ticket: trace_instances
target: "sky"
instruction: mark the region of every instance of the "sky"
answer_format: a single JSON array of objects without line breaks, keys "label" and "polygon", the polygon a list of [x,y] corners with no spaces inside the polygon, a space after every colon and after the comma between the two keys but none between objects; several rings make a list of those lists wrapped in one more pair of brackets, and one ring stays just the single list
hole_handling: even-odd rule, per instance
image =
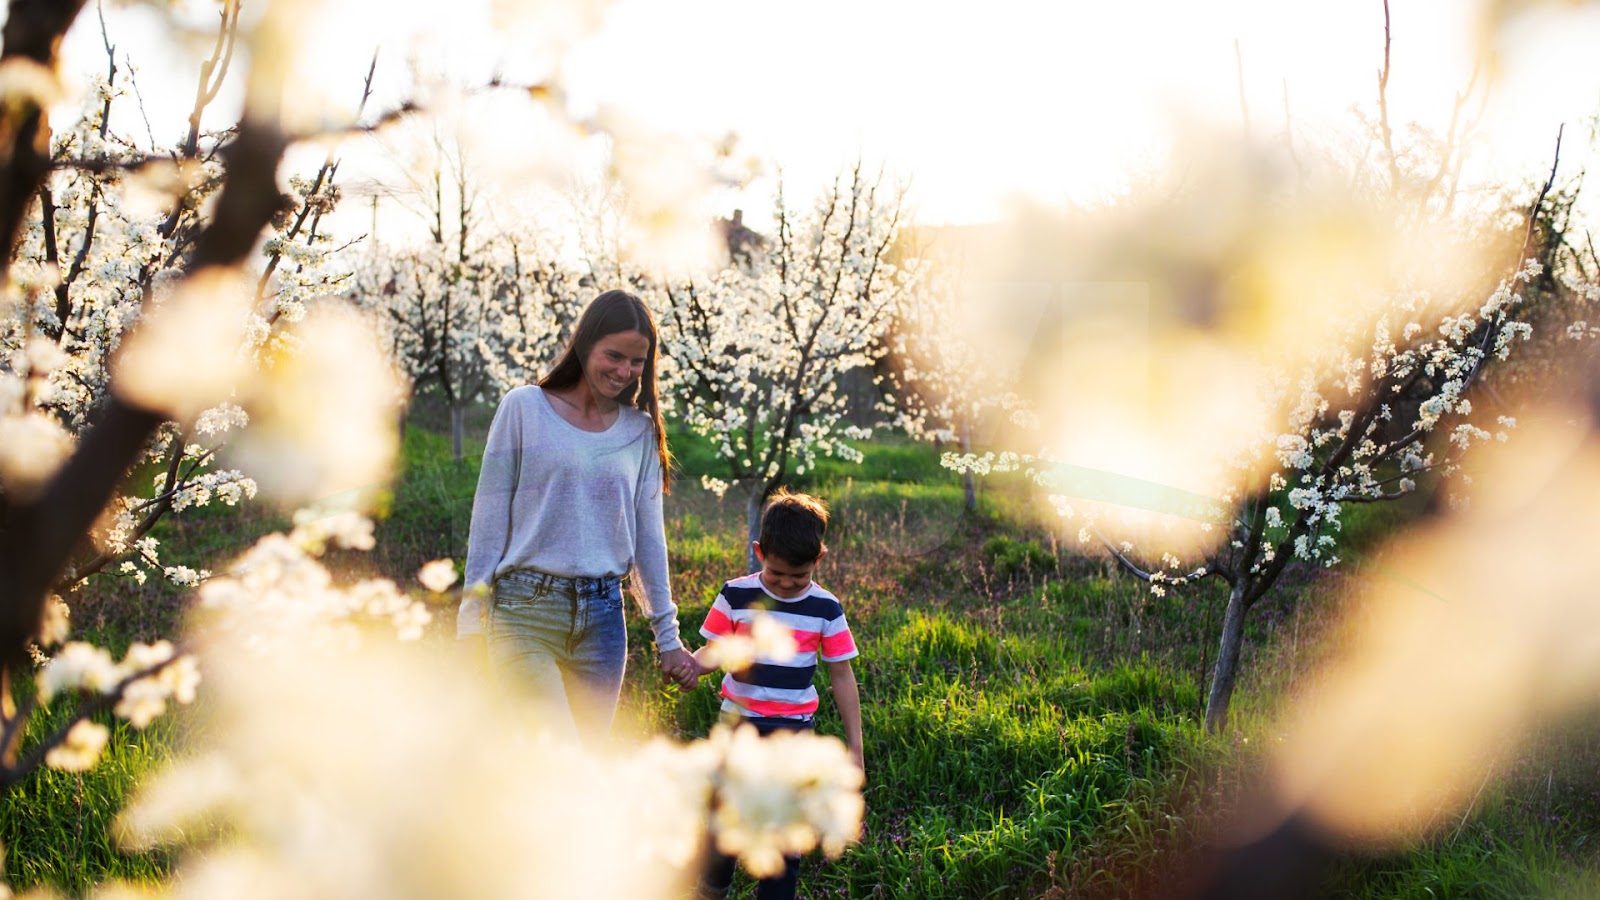
[{"label": "sky", "polygon": [[[778,170],[791,188],[810,189],[861,158],[910,186],[914,212],[922,222],[996,221],[1020,199],[1047,204],[1097,201],[1181,158],[1189,130],[1239,129],[1262,139],[1337,140],[1354,132],[1353,109],[1376,110],[1376,77],[1383,60],[1383,0],[1127,0],[1120,2],[993,0],[983,5],[932,0],[817,0],[803,4],[722,0],[620,0],[602,11],[567,0],[523,5],[532,16],[506,16],[507,0],[461,0],[442,18],[431,1],[306,3],[323,27],[309,28],[301,66],[339,110],[352,104],[374,47],[381,44],[379,108],[404,92],[403,60],[421,57],[471,83],[492,73],[531,81],[550,75],[551,49],[566,50],[561,77],[579,114],[616,109],[657,129],[713,137],[736,133],[740,151],[762,161],[765,176],[718,202],[748,208],[758,225]],[[1600,107],[1600,6],[1545,2],[1503,31],[1476,164],[1485,174],[1528,181],[1548,170],[1558,125],[1567,124],[1564,165],[1578,165],[1589,143],[1586,119]],[[1480,48],[1477,13],[1488,0],[1394,0],[1390,120],[1443,130]],[[107,12],[113,42],[140,65],[147,115],[181,124],[193,88],[159,89],[156,84],[191,85],[200,46],[143,53],[166,40],[148,9],[118,7]],[[104,69],[102,40],[91,6],[65,48],[68,73]],[[209,21],[205,3],[188,0],[197,24]],[[524,155],[540,139],[530,136],[505,151]]]},{"label": "sky", "polygon": [[[922,216],[933,221],[969,222],[996,219],[1018,195],[1049,203],[1101,199],[1176,156],[1186,127],[1243,129],[1246,115],[1253,135],[1271,140],[1285,132],[1285,102],[1299,141],[1351,129],[1353,105],[1375,110],[1384,36],[1382,0],[1224,0],[1202,3],[1161,0],[972,3],[826,0],[800,5],[698,0],[680,5],[631,0],[614,7],[605,33],[573,59],[572,76],[602,94],[628,97],[659,124],[715,130],[732,120],[748,151],[777,160],[804,182],[824,178],[859,155],[911,177]],[[1560,122],[1573,129],[1600,103],[1600,68],[1590,52],[1600,34],[1600,13],[1559,9],[1527,21],[1508,39],[1484,125],[1494,138],[1483,163],[1497,172],[1547,168]],[[1389,94],[1392,122],[1416,121],[1444,130],[1457,92],[1470,82],[1478,42],[1475,3],[1458,0],[1394,0]]]}]

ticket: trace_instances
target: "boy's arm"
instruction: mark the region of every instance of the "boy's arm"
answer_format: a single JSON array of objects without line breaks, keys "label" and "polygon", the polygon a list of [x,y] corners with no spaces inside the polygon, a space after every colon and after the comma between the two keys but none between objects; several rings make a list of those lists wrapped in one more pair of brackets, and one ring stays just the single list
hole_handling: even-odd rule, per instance
[{"label": "boy's arm", "polygon": [[858,686],[850,660],[827,663],[833,696],[846,734],[848,747],[858,767],[864,772],[863,734]]},{"label": "boy's arm", "polygon": [[694,680],[697,681],[701,677],[718,669],[713,660],[712,642],[708,642],[691,653],[691,658],[694,665]]}]

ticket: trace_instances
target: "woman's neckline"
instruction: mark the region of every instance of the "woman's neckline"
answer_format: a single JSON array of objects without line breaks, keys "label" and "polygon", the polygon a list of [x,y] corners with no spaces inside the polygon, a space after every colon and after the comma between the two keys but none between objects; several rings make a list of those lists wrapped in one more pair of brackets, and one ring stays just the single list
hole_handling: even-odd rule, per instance
[{"label": "woman's neckline", "polygon": [[615,416],[609,425],[602,429],[592,430],[583,427],[571,421],[556,404],[564,404],[568,409],[574,408],[564,398],[544,388],[536,386],[546,406],[555,417],[575,432],[590,435],[602,435],[610,432],[617,427],[623,417],[622,403],[618,405]]}]

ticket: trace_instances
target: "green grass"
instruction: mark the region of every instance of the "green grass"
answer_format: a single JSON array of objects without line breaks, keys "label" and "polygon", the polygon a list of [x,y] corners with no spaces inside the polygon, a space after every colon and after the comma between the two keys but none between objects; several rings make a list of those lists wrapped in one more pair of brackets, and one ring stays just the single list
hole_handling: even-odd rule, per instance
[{"label": "green grass", "polygon": [[402,446],[402,464],[391,490],[390,500],[380,514],[375,531],[377,545],[369,559],[384,573],[409,583],[421,564],[444,556],[465,562],[473,499],[485,438],[468,436],[460,461],[453,458],[450,435],[408,426]]},{"label": "green grass", "polygon": [[[1206,667],[1214,655],[1224,587],[1213,580],[1158,598],[1104,561],[1080,557],[1037,524],[1028,495],[1015,480],[982,481],[979,514],[964,514],[958,479],[938,467],[934,448],[879,435],[860,466],[828,462],[795,484],[824,496],[834,508],[831,548],[817,579],[843,598],[859,642],[868,773],[866,836],[839,861],[806,860],[803,892],[813,897],[1159,897],[1170,867],[1184,865],[1257,767],[1272,709],[1327,650],[1339,602],[1339,573],[1297,573],[1252,613],[1230,740],[1208,738],[1201,729]],[[1600,864],[1600,751],[1591,726],[1541,733],[1523,758],[1506,763],[1510,776],[1423,847],[1377,859],[1351,854],[1327,873],[1324,892],[1335,897],[1587,897],[1598,893]],[[182,720],[167,718],[141,733],[119,726],[106,764],[83,776],[41,771],[0,799],[0,838],[6,845],[5,877],[14,887],[51,886],[77,895],[106,878],[158,881],[170,870],[166,856],[121,854],[107,836],[109,824],[138,780],[172,751]],[[443,556],[463,559],[486,417],[479,411],[469,421],[465,459],[453,460],[448,435],[423,426],[407,429],[403,468],[380,523],[375,553],[338,555],[334,564],[410,582],[420,563]],[[685,632],[693,636],[721,582],[745,572],[744,504],[701,492],[696,473],[715,461],[705,440],[674,434],[681,476],[666,504],[673,582]],[[703,736],[718,717],[712,684],[686,696],[664,686],[655,669],[646,623],[635,615],[619,735]],[[108,578],[92,585],[77,626],[115,645],[168,632],[183,607],[177,591]],[[214,508],[163,522],[167,561],[214,565],[284,520],[266,511]],[[1408,510],[1350,509],[1345,526],[1364,549],[1405,520]],[[30,722],[27,740],[36,740],[63,713],[57,709]],[[818,727],[834,735],[842,729],[825,699]],[[444,610],[433,626],[437,635],[453,632],[453,616]]]},{"label": "green grass", "polygon": [[[156,883],[170,872],[172,860],[166,852],[124,853],[116,844],[111,825],[138,783],[172,754],[175,738],[174,721],[169,717],[156,720],[142,732],[105,714],[95,719],[111,728],[111,735],[99,765],[86,772],[74,773],[41,768],[0,799],[0,839],[5,851],[5,879],[14,887],[48,885],[79,896],[98,883],[111,879]],[[33,717],[21,750],[25,754],[43,734],[52,733],[66,721],[73,703],[60,701]]]}]

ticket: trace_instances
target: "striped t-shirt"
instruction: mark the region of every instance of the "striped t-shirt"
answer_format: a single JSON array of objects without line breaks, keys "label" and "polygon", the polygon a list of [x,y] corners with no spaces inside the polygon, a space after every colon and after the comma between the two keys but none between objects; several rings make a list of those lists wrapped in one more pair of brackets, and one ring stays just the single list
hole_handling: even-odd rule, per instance
[{"label": "striped t-shirt", "polygon": [[749,636],[752,622],[759,614],[771,615],[793,632],[798,654],[784,662],[759,654],[754,664],[742,672],[725,674],[721,689],[724,710],[733,710],[746,717],[809,720],[818,708],[818,696],[812,681],[817,662],[839,662],[859,655],[839,600],[833,594],[812,583],[801,596],[791,599],[779,598],[764,589],[758,572],[726,582],[715,600],[700,631],[710,641],[736,635]]}]

